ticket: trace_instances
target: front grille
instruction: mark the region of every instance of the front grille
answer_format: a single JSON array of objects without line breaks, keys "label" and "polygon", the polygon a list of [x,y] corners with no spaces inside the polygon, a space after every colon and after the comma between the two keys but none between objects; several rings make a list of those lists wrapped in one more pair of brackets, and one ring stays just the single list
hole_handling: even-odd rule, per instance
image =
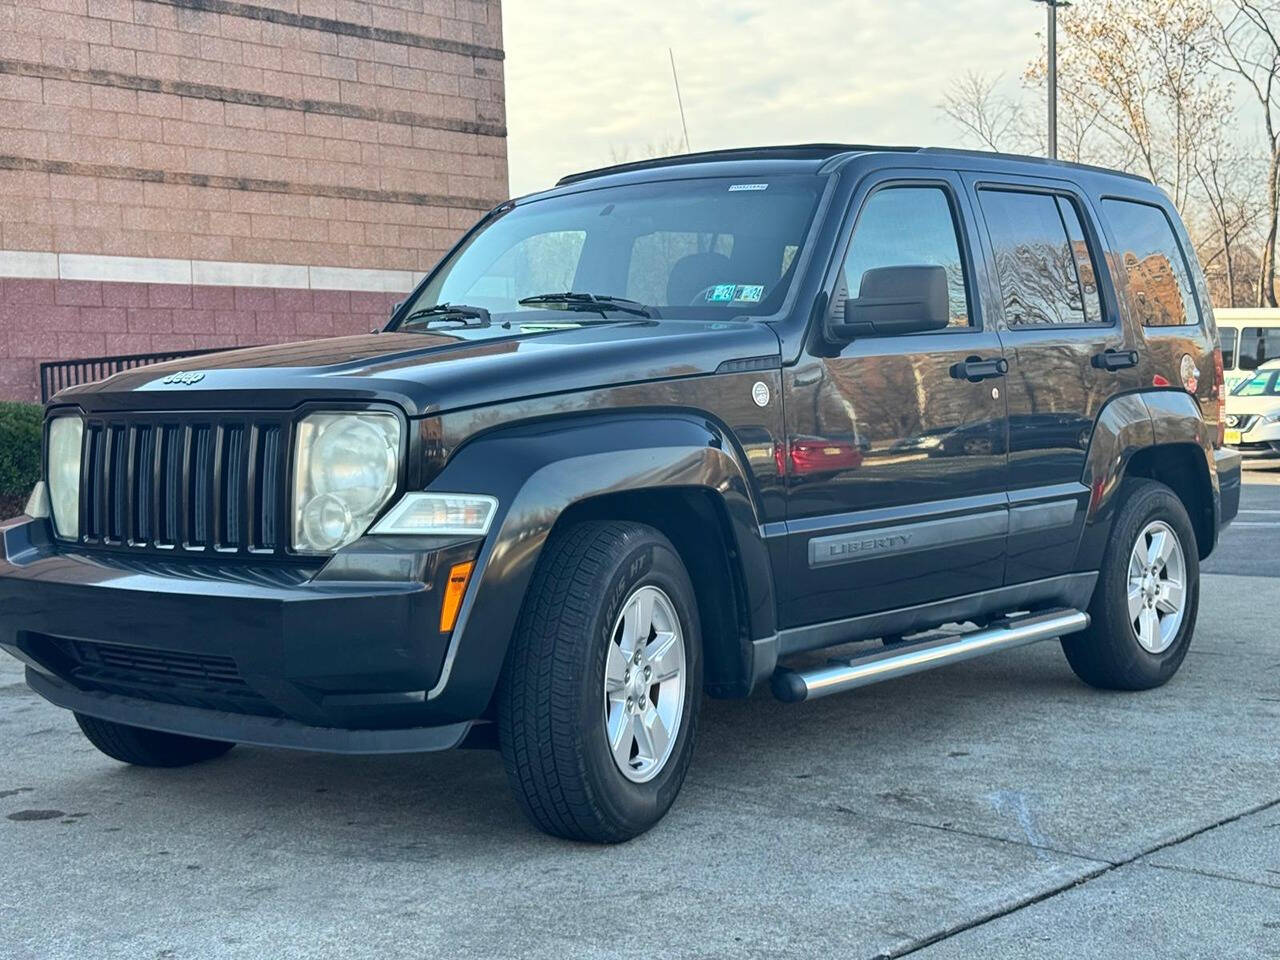
[{"label": "front grille", "polygon": [[234,661],[230,657],[186,653],[110,644],[79,642],[75,645],[83,663],[97,663],[108,671],[128,673],[143,679],[185,682],[244,685]]},{"label": "front grille", "polygon": [[217,710],[278,717],[280,712],[246,683],[232,657],[49,637],[32,636],[27,643],[34,655],[81,688],[167,703]]},{"label": "front grille", "polygon": [[280,553],[288,533],[280,528],[286,516],[284,423],[229,417],[210,417],[185,423],[139,415],[118,419],[86,421],[81,499],[82,539],[84,544],[173,553],[266,554]]}]

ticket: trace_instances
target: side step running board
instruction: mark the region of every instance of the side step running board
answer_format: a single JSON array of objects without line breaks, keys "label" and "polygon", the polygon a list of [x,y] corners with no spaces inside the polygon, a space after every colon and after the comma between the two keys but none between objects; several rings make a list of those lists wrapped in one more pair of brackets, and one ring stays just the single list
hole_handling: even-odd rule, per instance
[{"label": "side step running board", "polygon": [[1058,609],[994,622],[986,628],[963,634],[882,651],[849,660],[832,661],[827,666],[799,671],[781,667],[772,675],[772,689],[778,699],[790,702],[814,699],[992,653],[1058,637],[1085,629],[1090,623],[1088,614],[1077,610]]}]

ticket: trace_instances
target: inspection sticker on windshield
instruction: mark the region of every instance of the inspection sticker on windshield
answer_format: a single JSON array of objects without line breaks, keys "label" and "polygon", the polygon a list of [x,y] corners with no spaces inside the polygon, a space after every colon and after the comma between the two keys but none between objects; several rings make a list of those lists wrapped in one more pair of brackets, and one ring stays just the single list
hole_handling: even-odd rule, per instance
[{"label": "inspection sticker on windshield", "polygon": [[745,184],[733,184],[729,186],[729,192],[758,192],[768,190],[769,183],[747,183]]},{"label": "inspection sticker on windshield", "polygon": [[736,301],[753,303],[760,302],[762,298],[764,289],[764,285],[742,285],[737,287],[735,299]]},{"label": "inspection sticker on windshield", "polygon": [[735,299],[735,295],[738,288],[735,284],[720,284],[713,287],[707,297],[708,302],[731,302]]}]

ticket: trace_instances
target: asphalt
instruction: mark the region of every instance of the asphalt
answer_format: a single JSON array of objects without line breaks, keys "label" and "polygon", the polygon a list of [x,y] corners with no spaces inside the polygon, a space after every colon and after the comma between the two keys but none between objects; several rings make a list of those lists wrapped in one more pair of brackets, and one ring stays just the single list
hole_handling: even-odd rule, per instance
[{"label": "asphalt", "polygon": [[[1164,689],[1138,694],[1101,693],[1076,682],[1055,643],[1047,643],[808,704],[786,706],[764,695],[745,702],[705,701],[700,742],[689,781],[668,818],[648,835],[621,847],[603,848],[553,841],[527,826],[509,796],[499,760],[489,752],[355,759],[245,748],[201,767],[167,772],[125,768],[95,753],[67,715],[27,691],[16,661],[0,662],[0,958],[345,958],[787,957],[1058,958],[1280,957],[1280,629],[1280,572],[1256,558],[1277,552],[1278,528],[1242,526],[1274,515],[1257,511],[1229,532],[1205,579],[1198,635],[1182,671]],[[1280,509],[1275,488],[1249,483],[1246,509]]]}]

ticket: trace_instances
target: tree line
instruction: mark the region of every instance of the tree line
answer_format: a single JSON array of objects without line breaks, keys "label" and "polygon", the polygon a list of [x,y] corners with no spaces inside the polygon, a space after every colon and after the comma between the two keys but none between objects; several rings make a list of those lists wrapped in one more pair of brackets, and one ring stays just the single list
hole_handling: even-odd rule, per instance
[{"label": "tree line", "polygon": [[[1081,0],[1058,11],[1058,146],[1060,159],[1128,170],[1146,176],[1168,193],[1188,223],[1218,306],[1277,306],[1276,255],[1280,199],[1280,0]],[[970,71],[954,79],[938,107],[972,145],[1003,152],[1046,153],[1045,93],[1048,56],[1043,52],[1026,67],[1019,92],[1010,94],[1002,77]]]}]

